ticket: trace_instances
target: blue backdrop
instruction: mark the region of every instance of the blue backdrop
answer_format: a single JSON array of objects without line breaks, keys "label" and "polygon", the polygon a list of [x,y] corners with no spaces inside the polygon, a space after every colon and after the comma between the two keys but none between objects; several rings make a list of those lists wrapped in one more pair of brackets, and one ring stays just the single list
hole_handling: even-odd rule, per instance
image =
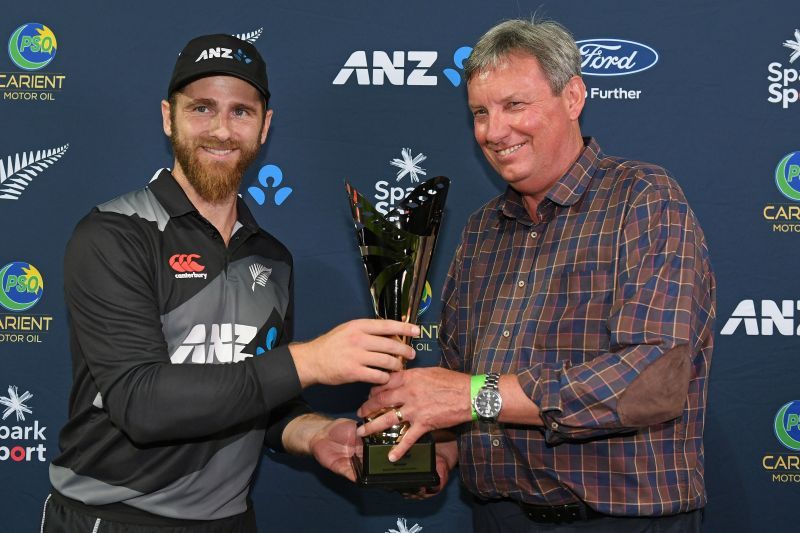
[{"label": "blue backdrop", "polygon": [[[112,3],[98,0],[81,2],[6,2],[0,20],[0,263],[4,294],[27,309],[0,309],[0,532],[37,531],[48,486],[47,462],[58,454],[57,433],[65,421],[71,371],[62,287],[62,254],[75,223],[94,205],[145,184],[157,169],[171,164],[169,145],[162,133],[159,108],[178,50],[195,35],[222,32],[249,38],[267,59],[275,113],[267,146],[245,178],[242,193],[260,223],[289,246],[296,260],[297,338],[310,338],[345,320],[368,314],[369,306],[343,188],[345,178],[381,206],[390,207],[414,181],[442,174],[453,179],[445,219],[431,275],[432,304],[422,318],[427,333],[417,343],[419,365],[436,364],[435,336],[442,282],[466,216],[504,188],[475,145],[460,75],[465,49],[500,19],[541,15],[563,22],[585,46],[588,97],[582,121],[583,133],[597,138],[607,153],[659,163],[676,175],[706,231],[719,284],[717,335],[706,424],[706,480],[709,495],[705,531],[767,531],[794,525],[800,486],[797,417],[775,420],[780,407],[799,398],[797,360],[800,287],[792,266],[800,259],[800,209],[798,116],[800,9],[796,0],[550,1],[515,0],[439,2],[287,0]],[[253,495],[261,531],[470,531],[468,498],[455,478],[441,496],[421,503],[406,501],[394,494],[359,489],[315,467],[310,460],[265,453]],[[308,398],[318,410],[350,417],[368,392],[364,385],[308,390]],[[7,281],[25,270],[33,280],[31,265],[41,274],[43,290],[17,294]],[[21,53],[4,52],[13,37],[36,36]]]}]

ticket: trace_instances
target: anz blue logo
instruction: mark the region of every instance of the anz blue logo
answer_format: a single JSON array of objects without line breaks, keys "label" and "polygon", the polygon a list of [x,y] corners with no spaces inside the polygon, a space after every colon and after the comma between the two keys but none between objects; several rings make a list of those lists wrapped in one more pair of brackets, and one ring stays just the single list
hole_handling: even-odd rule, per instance
[{"label": "anz blue logo", "polygon": [[653,67],[658,61],[659,55],[653,48],[638,42],[616,39],[589,39],[577,41],[581,56],[581,71],[582,75],[599,76],[617,76],[638,73]]},{"label": "anz blue logo", "polygon": [[268,331],[266,336],[265,343],[264,347],[259,346],[256,350],[256,356],[260,356],[274,348],[277,337],[277,330],[275,327],[271,327]]},{"label": "anz blue logo", "polygon": [[446,68],[443,72],[453,86],[458,87],[462,81],[462,73],[464,69],[464,61],[469,57],[472,52],[472,47],[466,46],[462,46],[455,51],[453,58],[454,63],[458,70],[451,68]]},{"label": "anz blue logo", "polygon": [[268,164],[260,169],[258,176],[258,181],[261,187],[251,186],[247,190],[250,195],[256,202],[259,206],[263,206],[269,198],[276,206],[281,206],[292,193],[293,189],[287,186],[282,186],[283,180],[283,172],[279,166],[272,164]]},{"label": "anz blue logo", "polygon": [[[344,85],[353,81],[358,85],[381,86],[385,85],[400,86],[437,86],[440,81],[433,68],[440,54],[436,51],[384,51],[376,50],[369,53],[364,49],[352,52],[333,80],[332,85]],[[461,84],[464,60],[471,54],[472,48],[462,45],[453,55],[454,68],[450,67],[444,69],[443,74],[455,88]]]}]

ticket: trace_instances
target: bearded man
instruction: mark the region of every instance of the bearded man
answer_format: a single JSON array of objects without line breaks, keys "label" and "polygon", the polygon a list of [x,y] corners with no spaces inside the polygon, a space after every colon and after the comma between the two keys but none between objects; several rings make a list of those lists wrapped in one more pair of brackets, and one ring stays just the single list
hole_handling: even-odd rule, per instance
[{"label": "bearded man", "polygon": [[413,358],[413,350],[391,336],[418,336],[417,326],[385,320],[355,320],[342,325],[310,342],[291,344],[293,271],[291,254],[278,240],[260,228],[237,193],[243,174],[266,140],[272,114],[265,63],[253,45],[228,35],[207,35],[190,41],[177,60],[165,100],[161,104],[164,131],[171,141],[175,158],[172,171],[162,169],[148,186],[97,206],[79,223],[66,249],[64,290],[70,319],[73,384],[69,405],[69,420],[59,435],[61,453],[50,466],[51,492],[44,506],[43,532],[252,532],[257,528],[248,494],[263,447],[313,455],[324,466],[353,480],[349,459],[357,442],[353,420],[331,420],[312,413],[299,396],[302,388],[317,383],[333,385],[356,381],[385,384],[389,371],[401,369],[400,358]]}]

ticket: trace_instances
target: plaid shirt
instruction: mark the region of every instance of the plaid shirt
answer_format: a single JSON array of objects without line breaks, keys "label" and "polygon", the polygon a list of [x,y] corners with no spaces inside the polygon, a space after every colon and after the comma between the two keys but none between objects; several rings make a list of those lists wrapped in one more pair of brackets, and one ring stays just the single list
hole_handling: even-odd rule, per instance
[{"label": "plaid shirt", "polygon": [[484,498],[505,497],[534,504],[557,505],[581,500],[601,513],[629,516],[669,515],[702,507],[706,503],[702,438],[715,313],[715,283],[704,235],[678,184],[659,166],[607,156],[590,137],[577,162],[551,189],[538,207],[539,223],[532,222],[518,193],[510,188],[469,217],[444,288],[440,338],[444,366],[470,374],[516,374],[525,393],[540,407],[544,427],[475,422],[465,427],[459,438],[461,476],[471,491]]}]

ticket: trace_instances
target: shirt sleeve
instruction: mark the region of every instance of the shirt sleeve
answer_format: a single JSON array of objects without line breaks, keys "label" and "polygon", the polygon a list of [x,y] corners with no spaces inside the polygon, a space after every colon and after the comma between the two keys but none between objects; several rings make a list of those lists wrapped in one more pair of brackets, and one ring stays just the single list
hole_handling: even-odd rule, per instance
[{"label": "shirt sleeve", "polygon": [[702,340],[710,336],[709,325],[713,316],[713,282],[702,232],[681,192],[675,188],[648,186],[632,203],[621,229],[612,308],[606,322],[610,337],[610,350],[583,364],[539,364],[521,371],[517,376],[522,388],[540,408],[548,442],[557,443],[567,439],[591,438],[666,422],[682,415],[693,373],[693,358],[700,351]]},{"label": "shirt sleeve", "polygon": [[286,346],[275,347],[267,357],[250,358],[237,363],[217,365],[174,365],[170,363],[167,345],[162,331],[151,257],[157,253],[129,217],[103,213],[92,213],[80,222],[67,247],[65,258],[65,297],[71,321],[73,354],[81,353],[84,361],[73,361],[75,369],[85,364],[112,422],[135,443],[142,444],[206,437],[242,424],[265,419],[275,408],[299,395],[301,387],[291,355]]},{"label": "shirt sleeve", "polygon": [[442,307],[438,337],[439,345],[442,351],[440,366],[456,371],[463,372],[468,371],[464,366],[464,360],[459,349],[459,342],[463,341],[459,337],[459,315],[458,294],[459,278],[461,270],[463,244],[460,244],[456,250],[442,291]]}]

